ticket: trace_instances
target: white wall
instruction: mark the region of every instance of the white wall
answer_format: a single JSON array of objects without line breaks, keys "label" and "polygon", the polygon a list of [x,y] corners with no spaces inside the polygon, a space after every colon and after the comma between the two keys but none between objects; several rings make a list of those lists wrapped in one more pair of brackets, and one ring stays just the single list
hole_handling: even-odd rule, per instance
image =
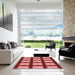
[{"label": "white wall", "polygon": [[3,28],[0,27],[0,41],[16,41],[17,43],[16,37],[17,39],[15,32],[12,32]]},{"label": "white wall", "polygon": [[[7,1],[3,0],[2,2],[6,5],[9,10],[13,15],[13,31],[10,31],[6,29],[0,27],[0,41],[13,41],[18,42],[18,32],[17,19],[17,10],[15,4],[12,3],[14,2],[11,2],[8,0]],[[4,1],[5,1],[5,2],[4,3]]]}]

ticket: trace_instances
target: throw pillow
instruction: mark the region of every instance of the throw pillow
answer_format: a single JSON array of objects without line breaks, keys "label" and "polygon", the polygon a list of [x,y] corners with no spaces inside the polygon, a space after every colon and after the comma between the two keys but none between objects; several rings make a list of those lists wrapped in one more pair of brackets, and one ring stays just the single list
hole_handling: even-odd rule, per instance
[{"label": "throw pillow", "polygon": [[11,45],[8,43],[7,42],[8,49],[11,49]]},{"label": "throw pillow", "polygon": [[0,49],[8,49],[8,47],[6,43],[2,42],[0,42]]},{"label": "throw pillow", "polygon": [[12,48],[16,48],[17,47],[17,43],[15,42],[10,42]]}]

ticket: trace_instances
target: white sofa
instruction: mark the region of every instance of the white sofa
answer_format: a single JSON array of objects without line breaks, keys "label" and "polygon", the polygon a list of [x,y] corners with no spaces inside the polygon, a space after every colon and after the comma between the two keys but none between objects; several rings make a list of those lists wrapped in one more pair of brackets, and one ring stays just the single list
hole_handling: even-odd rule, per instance
[{"label": "white sofa", "polygon": [[22,54],[24,50],[24,47],[20,46],[16,47],[18,48],[9,49],[5,50],[4,49],[0,49],[0,64],[10,64],[19,56],[21,55],[19,54]]}]

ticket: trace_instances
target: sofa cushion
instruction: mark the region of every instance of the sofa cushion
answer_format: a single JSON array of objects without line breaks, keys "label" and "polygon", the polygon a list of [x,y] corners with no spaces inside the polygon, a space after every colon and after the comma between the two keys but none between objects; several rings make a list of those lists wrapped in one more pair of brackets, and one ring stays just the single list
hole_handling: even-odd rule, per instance
[{"label": "sofa cushion", "polygon": [[16,47],[18,48],[14,48],[12,52],[13,54],[13,59],[14,59],[23,52],[23,47]]}]

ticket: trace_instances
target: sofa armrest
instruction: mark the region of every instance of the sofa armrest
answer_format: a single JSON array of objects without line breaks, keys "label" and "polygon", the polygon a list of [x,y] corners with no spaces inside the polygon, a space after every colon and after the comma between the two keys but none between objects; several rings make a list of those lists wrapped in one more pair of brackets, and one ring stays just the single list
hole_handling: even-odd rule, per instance
[{"label": "sofa armrest", "polygon": [[18,47],[24,47],[24,45],[18,45]]},{"label": "sofa armrest", "polygon": [[13,55],[11,50],[0,50],[0,64],[11,64],[13,60]]}]

